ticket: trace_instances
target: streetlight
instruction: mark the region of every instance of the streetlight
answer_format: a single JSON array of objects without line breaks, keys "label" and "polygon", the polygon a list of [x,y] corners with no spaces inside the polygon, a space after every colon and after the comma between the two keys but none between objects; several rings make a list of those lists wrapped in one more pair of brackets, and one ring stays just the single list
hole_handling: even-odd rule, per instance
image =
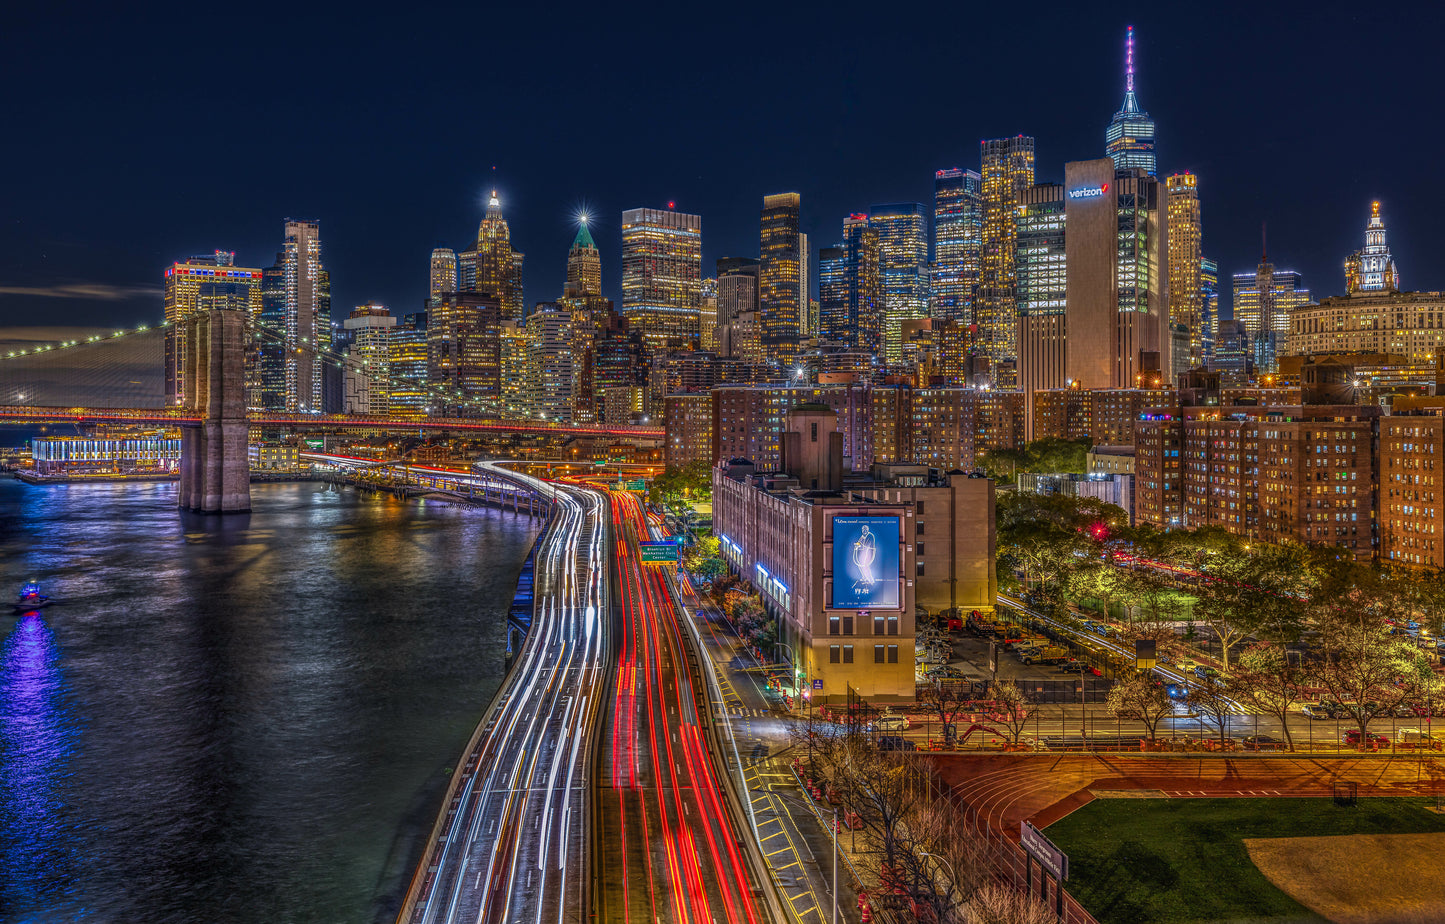
[{"label": "streetlight", "polygon": [[931,858],[944,865],[948,872],[951,881],[950,894],[953,888],[957,886],[958,879],[950,863],[944,857],[921,850],[919,852],[920,856]]}]

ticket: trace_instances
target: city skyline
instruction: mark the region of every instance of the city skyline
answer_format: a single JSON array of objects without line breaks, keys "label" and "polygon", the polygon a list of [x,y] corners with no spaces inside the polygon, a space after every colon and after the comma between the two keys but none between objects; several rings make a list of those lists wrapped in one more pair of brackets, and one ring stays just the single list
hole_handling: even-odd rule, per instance
[{"label": "city skyline", "polygon": [[[764,194],[787,188],[801,193],[801,231],[810,236],[812,266],[844,217],[878,202],[931,202],[936,170],[978,170],[978,139],[1026,134],[1037,139],[1036,181],[1059,182],[1065,162],[1103,156],[1103,131],[1120,105],[1126,25],[1134,26],[1135,93],[1157,125],[1158,174],[1190,171],[1198,176],[1206,253],[1227,277],[1257,264],[1258,226],[1268,221],[1275,263],[1301,273],[1315,295],[1344,294],[1344,257],[1361,246],[1360,216],[1380,200],[1405,289],[1445,288],[1445,279],[1428,277],[1433,230],[1425,205],[1407,197],[1406,185],[1422,172],[1432,126],[1420,124],[1421,142],[1385,161],[1345,140],[1335,147],[1312,144],[1326,116],[1372,104],[1372,118],[1398,124],[1431,108],[1415,54],[1373,57],[1368,82],[1349,68],[1300,74],[1309,53],[1340,53],[1361,47],[1342,6],[1308,23],[1267,13],[1266,27],[1245,35],[1229,14],[1181,39],[1173,15],[1105,17],[1037,38],[1040,64],[1003,86],[986,82],[990,50],[945,86],[934,86],[927,54],[893,72],[849,64],[838,94],[811,88],[785,108],[761,93],[779,75],[727,75],[708,65],[686,85],[707,92],[681,117],[685,138],[664,137],[646,117],[603,120],[603,138],[634,132],[646,145],[563,159],[543,143],[572,103],[553,99],[543,78],[526,76],[517,97],[496,116],[509,127],[476,143],[429,145],[404,139],[366,147],[361,136],[397,122],[416,97],[445,78],[409,76],[380,104],[365,100],[378,124],[349,128],[342,116],[376,89],[376,76],[324,87],[328,139],[313,140],[330,166],[295,179],[271,174],[272,160],[197,149],[210,135],[177,140],[188,161],[143,130],[157,101],[132,92],[91,124],[107,155],[79,170],[71,152],[36,158],[41,145],[16,153],[29,182],[16,192],[0,267],[0,325],[24,325],[40,314],[78,324],[145,322],[162,313],[158,269],[194,253],[235,250],[242,265],[267,265],[278,221],[297,214],[320,220],[337,319],[358,304],[379,302],[400,314],[419,309],[427,295],[427,255],[438,246],[460,253],[472,238],[493,186],[499,190],[516,250],[529,253],[524,305],[553,299],[561,289],[578,210],[591,212],[609,297],[620,302],[620,214],[627,208],[675,206],[707,220],[702,259],[757,254],[757,203]],[[70,82],[105,65],[118,91],[145,77],[145,68],[96,53],[84,66],[27,96],[19,116],[44,130],[54,116],[41,111],[48,102],[87,107]],[[1242,76],[1186,56],[1226,37],[1240,54],[1288,26],[1299,52],[1273,56]],[[1227,113],[1262,91],[1291,117],[1248,146],[1219,130]],[[949,93],[967,102],[964,119],[934,120],[908,144],[859,132],[940,103]],[[208,67],[243,78],[262,77],[283,47],[232,50]],[[801,49],[849,47],[862,40],[837,23],[794,22]],[[598,62],[593,80],[616,112],[648,88]],[[293,123],[302,116],[258,92],[235,93],[237,105]],[[203,173],[245,193],[227,201],[183,194]],[[35,12],[12,33],[38,48],[60,23]],[[881,46],[932,41],[922,28],[885,29],[867,40]],[[514,22],[521,40],[503,64],[524,75],[521,59],[543,37]],[[82,25],[67,46],[83,57],[103,36]],[[756,104],[734,111],[717,96],[723,86]],[[649,24],[643,37],[663,40],[683,24]],[[917,101],[890,95],[906,79],[924,89]],[[1002,34],[1017,23],[984,18],[978,32]],[[1414,19],[1397,37],[1404,48],[1424,31]],[[117,190],[103,181],[122,172],[137,178]],[[801,129],[776,134],[788,115],[802,117]],[[565,30],[602,27],[581,13]],[[23,69],[30,53],[18,47],[11,61]],[[592,36],[594,44],[618,35],[614,26]],[[682,88],[658,88],[669,101]],[[543,99],[558,112],[539,116]],[[299,24],[298,37],[322,26]],[[377,71],[393,74],[384,54]],[[366,24],[339,26],[347,36]]]}]

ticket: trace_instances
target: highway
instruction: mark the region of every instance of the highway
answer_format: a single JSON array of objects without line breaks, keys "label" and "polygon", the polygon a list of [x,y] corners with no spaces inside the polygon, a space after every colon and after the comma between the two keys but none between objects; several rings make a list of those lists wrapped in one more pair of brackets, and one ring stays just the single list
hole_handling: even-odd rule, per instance
[{"label": "highway", "polygon": [[610,922],[709,924],[716,922],[753,922],[767,918],[732,821],[720,780],[713,767],[698,714],[707,710],[703,684],[658,566],[640,564],[638,542],[649,537],[647,519],[636,496],[614,492],[612,503],[617,580],[619,656],[611,713],[603,730],[594,820],[596,843],[607,846],[597,856],[600,880],[604,885],[599,917]]},{"label": "highway", "polygon": [[589,818],[594,733],[609,686],[607,503],[602,493],[583,488],[550,484],[488,464],[479,466],[491,474],[523,482],[554,498],[557,511],[536,555],[536,606],[531,630],[466,753],[445,809],[398,920],[423,924],[439,922],[581,922],[588,914],[591,901]]}]

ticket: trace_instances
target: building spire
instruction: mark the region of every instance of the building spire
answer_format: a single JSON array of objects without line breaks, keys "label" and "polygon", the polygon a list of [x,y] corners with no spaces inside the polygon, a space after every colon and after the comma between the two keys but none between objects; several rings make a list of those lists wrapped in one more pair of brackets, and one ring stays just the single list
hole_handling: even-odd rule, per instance
[{"label": "building spire", "polygon": [[1134,91],[1133,46],[1132,24],[1126,29],[1126,94],[1132,95]]}]

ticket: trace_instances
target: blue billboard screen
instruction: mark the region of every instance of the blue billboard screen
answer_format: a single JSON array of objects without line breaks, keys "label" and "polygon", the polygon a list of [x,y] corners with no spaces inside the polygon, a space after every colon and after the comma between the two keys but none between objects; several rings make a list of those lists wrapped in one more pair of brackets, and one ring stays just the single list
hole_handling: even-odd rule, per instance
[{"label": "blue billboard screen", "polygon": [[873,516],[845,517],[833,518],[833,607],[855,609],[880,608],[895,608],[899,606],[900,562],[899,558],[900,518],[896,516]]}]

